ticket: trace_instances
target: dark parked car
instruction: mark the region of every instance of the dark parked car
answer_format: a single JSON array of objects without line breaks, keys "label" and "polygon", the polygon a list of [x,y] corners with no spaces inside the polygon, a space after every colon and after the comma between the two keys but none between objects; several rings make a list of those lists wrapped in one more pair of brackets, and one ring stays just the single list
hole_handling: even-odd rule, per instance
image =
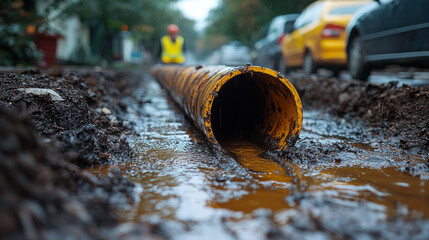
[{"label": "dark parked car", "polygon": [[284,15],[278,16],[272,19],[269,25],[265,27],[265,31],[261,32],[261,38],[256,42],[254,46],[253,57],[254,64],[274,69],[279,71],[280,62],[282,58],[280,47],[280,43],[284,37],[286,33],[291,32],[293,28],[294,23],[299,14],[288,14]]},{"label": "dark parked car", "polygon": [[422,67],[429,67],[429,0],[377,0],[357,12],[350,22],[347,28],[347,40],[346,50],[348,58],[348,68],[353,78],[363,80],[367,80],[373,68],[380,68],[387,65],[398,65]]}]

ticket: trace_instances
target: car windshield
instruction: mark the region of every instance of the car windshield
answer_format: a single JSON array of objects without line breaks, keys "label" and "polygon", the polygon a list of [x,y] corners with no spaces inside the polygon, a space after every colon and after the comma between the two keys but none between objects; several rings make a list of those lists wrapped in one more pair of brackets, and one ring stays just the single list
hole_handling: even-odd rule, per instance
[{"label": "car windshield", "polygon": [[344,6],[333,8],[329,13],[329,15],[347,15],[354,14],[357,10],[363,6],[364,6],[364,4],[360,4],[358,5],[348,6]]}]

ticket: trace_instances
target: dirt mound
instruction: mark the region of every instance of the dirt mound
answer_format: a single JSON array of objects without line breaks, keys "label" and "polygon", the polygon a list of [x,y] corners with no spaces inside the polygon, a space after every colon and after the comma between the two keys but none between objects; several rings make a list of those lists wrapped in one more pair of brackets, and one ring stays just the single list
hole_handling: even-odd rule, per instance
[{"label": "dirt mound", "polygon": [[122,204],[128,204],[134,185],[118,172],[112,172],[106,177],[96,177],[77,167],[99,164],[118,158],[123,161],[130,157],[131,150],[126,140],[129,131],[121,118],[127,108],[122,99],[132,97],[130,87],[133,81],[140,80],[134,74],[109,71],[84,71],[78,74],[59,72],[47,74],[32,70],[18,74],[0,74],[0,223],[0,238],[17,239],[59,239],[66,235],[72,239],[114,239],[112,227],[117,227],[118,220],[112,206],[118,207]]},{"label": "dirt mound", "polygon": [[[12,108],[29,115],[37,130],[41,135],[60,142],[62,151],[80,166],[88,166],[105,162],[110,158],[124,157],[124,153],[130,153],[129,148],[125,140],[126,129],[119,117],[127,107],[119,98],[131,92],[126,84],[123,74],[116,74],[108,72],[89,72],[79,76],[74,74],[66,74],[59,72],[47,75],[36,71],[29,71],[21,74],[0,74],[0,104]],[[56,95],[64,100],[55,100]],[[36,87],[39,93],[33,91]]]},{"label": "dirt mound", "polygon": [[119,174],[113,174],[107,178],[99,179],[83,172],[75,165],[69,163],[63,155],[57,150],[52,142],[43,141],[37,136],[29,119],[16,112],[12,112],[0,107],[0,221],[2,225],[0,229],[0,237],[6,237],[10,239],[58,239],[65,235],[75,239],[89,239],[100,238],[103,234],[99,228],[111,226],[117,222],[116,217],[113,213],[109,203],[114,198],[124,198],[130,194],[133,184]]},{"label": "dirt mound", "polygon": [[399,88],[395,83],[387,85],[375,85],[370,83],[357,81],[349,81],[340,79],[308,78],[291,78],[291,81],[297,89],[302,100],[307,106],[317,108],[327,108],[337,115],[354,117],[356,116],[362,120],[367,121],[381,133],[390,138],[397,138],[399,142],[400,147],[407,150],[413,148],[424,151],[429,149],[429,86],[414,88],[405,85]]}]

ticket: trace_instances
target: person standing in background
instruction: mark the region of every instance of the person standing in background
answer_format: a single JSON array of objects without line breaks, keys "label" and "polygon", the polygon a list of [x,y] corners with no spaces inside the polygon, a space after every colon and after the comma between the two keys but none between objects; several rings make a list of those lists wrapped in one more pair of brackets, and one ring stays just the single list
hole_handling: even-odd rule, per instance
[{"label": "person standing in background", "polygon": [[182,64],[185,62],[185,58],[184,54],[185,50],[185,45],[184,38],[179,35],[179,30],[178,26],[174,24],[170,24],[167,28],[168,35],[162,37],[161,39],[159,55],[161,62],[167,64]]}]

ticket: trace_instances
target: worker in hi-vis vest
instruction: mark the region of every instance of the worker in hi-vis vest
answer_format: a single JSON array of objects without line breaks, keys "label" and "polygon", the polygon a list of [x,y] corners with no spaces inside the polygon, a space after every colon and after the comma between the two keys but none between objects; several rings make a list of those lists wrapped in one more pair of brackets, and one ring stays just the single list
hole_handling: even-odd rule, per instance
[{"label": "worker in hi-vis vest", "polygon": [[178,26],[174,24],[170,24],[167,28],[168,35],[161,38],[161,42],[160,57],[162,63],[171,64],[181,64],[185,62],[185,55],[184,57],[185,45],[184,38],[181,36],[179,36],[179,30]]}]

